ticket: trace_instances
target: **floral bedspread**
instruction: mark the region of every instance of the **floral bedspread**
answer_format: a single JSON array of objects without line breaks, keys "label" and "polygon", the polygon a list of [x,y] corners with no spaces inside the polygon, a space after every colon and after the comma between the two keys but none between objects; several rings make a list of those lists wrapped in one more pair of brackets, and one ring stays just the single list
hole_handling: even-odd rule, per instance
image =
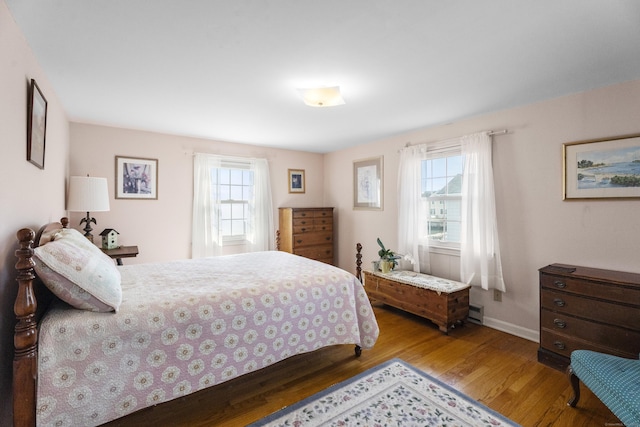
[{"label": "floral bedspread", "polygon": [[273,364],[294,355],[336,344],[357,344],[366,350],[373,346],[380,331],[363,287],[353,275],[335,267],[283,252],[272,251],[221,257],[119,267],[122,275],[123,301],[117,313],[98,313],[73,309],[58,300],[41,323],[39,339],[39,377],[37,399],[37,424],[61,426],[97,425],[146,407],[168,401]]}]

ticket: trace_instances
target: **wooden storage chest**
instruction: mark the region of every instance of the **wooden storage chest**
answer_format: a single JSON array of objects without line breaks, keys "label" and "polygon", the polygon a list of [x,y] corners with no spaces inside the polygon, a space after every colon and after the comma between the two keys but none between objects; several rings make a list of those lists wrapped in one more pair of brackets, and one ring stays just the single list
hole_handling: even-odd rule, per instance
[{"label": "wooden storage chest", "polygon": [[[447,333],[457,322],[462,322],[467,318],[469,310],[469,285],[419,273],[393,271],[387,274],[383,273],[364,271],[364,283],[367,294],[371,300],[376,300],[392,306],[428,319],[437,325],[442,332]],[[418,286],[418,284],[411,284],[413,277],[422,282],[431,282],[430,287]]]},{"label": "wooden storage chest", "polygon": [[630,273],[560,264],[553,264],[540,269],[540,346],[538,352],[538,361],[563,371],[569,364],[571,352],[578,349],[592,350],[628,358],[637,359],[640,352],[640,274]]},{"label": "wooden storage chest", "polygon": [[278,249],[284,251],[327,263],[332,265],[334,261],[333,230],[333,207],[311,208],[286,208],[279,208],[279,218]]}]

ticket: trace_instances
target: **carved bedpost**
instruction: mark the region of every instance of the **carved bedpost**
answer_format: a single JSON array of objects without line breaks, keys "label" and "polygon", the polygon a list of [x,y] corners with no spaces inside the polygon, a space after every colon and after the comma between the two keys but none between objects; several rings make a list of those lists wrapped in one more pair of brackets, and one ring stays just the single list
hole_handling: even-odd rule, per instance
[{"label": "carved bedpost", "polygon": [[281,237],[280,236],[280,229],[276,230],[276,250],[280,250]]},{"label": "carved bedpost", "polygon": [[362,246],[359,242],[356,245],[356,276],[362,283],[362,271],[361,267],[362,263],[361,258],[362,260],[362,253],[361,255]]},{"label": "carved bedpost", "polygon": [[35,277],[33,255],[33,242],[35,235],[33,230],[25,228],[18,231],[17,236],[20,248],[15,251],[18,260],[15,266],[18,272],[16,281],[20,284],[14,305],[14,311],[17,320],[14,337],[13,388],[13,408],[14,426],[35,426],[36,385],[37,369],[37,323],[35,317],[37,305],[33,289],[33,281]]}]

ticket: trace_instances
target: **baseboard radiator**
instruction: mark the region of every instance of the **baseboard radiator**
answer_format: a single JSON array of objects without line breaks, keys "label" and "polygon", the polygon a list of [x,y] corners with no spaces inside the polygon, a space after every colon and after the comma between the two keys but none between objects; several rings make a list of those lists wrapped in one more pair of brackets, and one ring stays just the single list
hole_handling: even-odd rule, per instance
[{"label": "baseboard radiator", "polygon": [[468,321],[474,323],[482,325],[483,324],[484,312],[484,306],[480,305],[474,305],[470,304],[469,307]]}]

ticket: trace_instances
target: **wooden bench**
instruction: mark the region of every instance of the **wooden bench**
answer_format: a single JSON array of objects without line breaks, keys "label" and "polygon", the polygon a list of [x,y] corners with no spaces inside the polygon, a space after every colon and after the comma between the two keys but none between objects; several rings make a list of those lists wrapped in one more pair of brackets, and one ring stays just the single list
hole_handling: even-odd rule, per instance
[{"label": "wooden bench", "polygon": [[447,334],[456,323],[461,323],[467,318],[469,311],[469,285],[463,283],[411,271],[392,271],[388,273],[364,271],[363,282],[367,294],[371,300],[379,301],[392,306],[428,319],[437,325],[441,331]]}]

